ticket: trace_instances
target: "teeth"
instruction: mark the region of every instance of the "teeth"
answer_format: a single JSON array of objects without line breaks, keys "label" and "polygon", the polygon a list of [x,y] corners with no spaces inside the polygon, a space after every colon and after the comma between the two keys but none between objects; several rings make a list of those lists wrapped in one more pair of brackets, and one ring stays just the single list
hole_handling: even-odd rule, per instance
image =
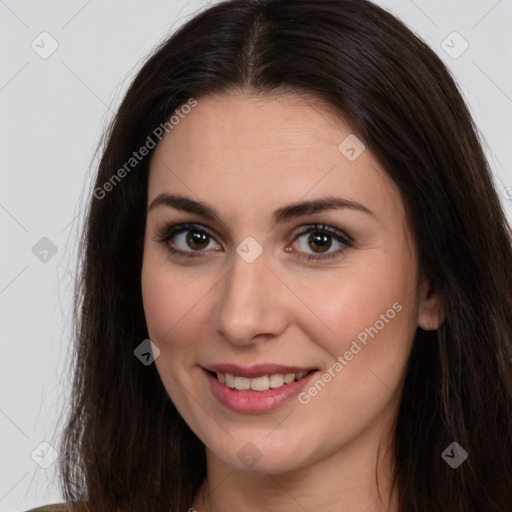
[{"label": "teeth", "polygon": [[295,375],[294,373],[284,374],[284,381],[287,385],[295,380]]},{"label": "teeth", "polygon": [[269,383],[270,388],[276,388],[284,385],[284,378],[283,374],[275,374],[270,376]]},{"label": "teeth", "polygon": [[266,391],[270,389],[274,389],[293,382],[302,378],[308,372],[298,372],[297,374],[293,373],[267,375],[255,378],[249,378],[236,376],[226,373],[227,374],[216,373],[217,379],[228,387],[234,389],[242,391],[251,389],[257,391]]},{"label": "teeth", "polygon": [[250,379],[250,387],[252,390],[259,391],[265,391],[269,389],[270,387],[270,380],[269,376],[261,376],[263,377],[254,378]]},{"label": "teeth", "polygon": [[235,389],[242,390],[247,390],[251,388],[251,379],[243,377],[238,377],[237,375],[234,380],[234,385]]},{"label": "teeth", "polygon": [[225,374],[225,382],[226,386],[230,388],[234,388],[235,384],[235,379],[233,375],[229,374]]}]

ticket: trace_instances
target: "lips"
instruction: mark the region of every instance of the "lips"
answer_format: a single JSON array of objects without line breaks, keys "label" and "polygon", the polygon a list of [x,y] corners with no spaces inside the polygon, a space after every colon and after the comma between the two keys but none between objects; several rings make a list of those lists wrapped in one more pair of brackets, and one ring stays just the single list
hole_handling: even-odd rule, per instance
[{"label": "lips", "polygon": [[302,390],[318,373],[317,369],[311,367],[291,366],[275,364],[262,364],[249,367],[230,364],[217,364],[202,368],[215,398],[224,406],[233,411],[241,413],[260,413],[269,412],[288,402]]}]

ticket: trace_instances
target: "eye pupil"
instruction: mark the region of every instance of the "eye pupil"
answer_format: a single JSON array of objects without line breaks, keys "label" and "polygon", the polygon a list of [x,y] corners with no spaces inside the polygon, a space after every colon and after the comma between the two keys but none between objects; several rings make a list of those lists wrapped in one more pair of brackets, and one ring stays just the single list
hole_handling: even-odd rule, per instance
[{"label": "eye pupil", "polygon": [[[208,235],[205,235],[207,234],[196,231],[189,231],[187,238],[187,243],[194,249],[200,249],[204,248],[204,245],[206,241],[206,247],[208,244]],[[191,244],[202,245],[201,247],[192,247]]]},{"label": "eye pupil", "polygon": [[329,235],[318,233],[320,232],[315,232],[310,234],[308,241],[309,243],[314,242],[315,245],[311,247],[315,252],[325,252],[321,250],[317,251],[317,248],[328,250],[332,246],[332,241]]}]

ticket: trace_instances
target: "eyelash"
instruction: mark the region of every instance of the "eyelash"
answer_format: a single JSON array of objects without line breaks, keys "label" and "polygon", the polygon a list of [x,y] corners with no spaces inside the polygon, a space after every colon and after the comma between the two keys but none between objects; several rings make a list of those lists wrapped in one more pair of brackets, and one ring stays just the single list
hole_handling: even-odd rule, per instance
[{"label": "eyelash", "polygon": [[[183,232],[192,231],[202,233],[213,239],[213,235],[199,224],[189,223],[173,224],[166,225],[159,231],[155,240],[160,243],[163,243],[172,256],[188,258],[202,257],[202,250],[194,251],[184,251],[170,247],[169,242],[174,236]],[[336,229],[330,227],[324,224],[316,224],[310,226],[306,229],[295,234],[293,241],[294,242],[301,237],[308,234],[319,232],[323,234],[327,234],[346,247],[344,247],[331,253],[316,255],[300,256],[300,258],[309,261],[327,260],[341,256],[346,249],[353,246],[353,241],[349,236]]]}]

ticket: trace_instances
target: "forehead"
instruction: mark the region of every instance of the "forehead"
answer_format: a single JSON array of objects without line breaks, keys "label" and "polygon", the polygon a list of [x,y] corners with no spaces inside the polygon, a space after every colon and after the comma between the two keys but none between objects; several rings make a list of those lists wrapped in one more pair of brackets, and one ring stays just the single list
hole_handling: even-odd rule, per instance
[{"label": "forehead", "polygon": [[149,201],[161,192],[179,192],[223,207],[249,210],[250,206],[273,204],[278,207],[284,202],[333,195],[338,195],[372,205],[372,210],[381,210],[381,215],[396,215],[400,209],[400,198],[389,178],[368,150],[364,150],[354,161],[346,157],[344,142],[354,136],[351,128],[336,112],[324,103],[296,94],[258,96],[247,94],[210,95],[197,100],[197,105],[176,124],[163,138],[152,157],[148,189]]},{"label": "forehead", "polygon": [[309,161],[315,157],[314,151],[320,147],[337,155],[340,136],[351,133],[349,126],[331,109],[317,100],[296,94],[272,94],[264,96],[244,94],[212,95],[197,100],[197,105],[187,114],[165,135],[163,143],[157,149],[157,153],[164,151],[164,147],[186,153],[192,149],[197,150],[186,155],[189,163],[209,155],[218,156],[220,152],[242,156],[249,154],[258,161],[262,160],[267,164],[257,170],[261,172],[272,166],[268,156],[279,157],[274,163],[298,161],[309,154]]}]

